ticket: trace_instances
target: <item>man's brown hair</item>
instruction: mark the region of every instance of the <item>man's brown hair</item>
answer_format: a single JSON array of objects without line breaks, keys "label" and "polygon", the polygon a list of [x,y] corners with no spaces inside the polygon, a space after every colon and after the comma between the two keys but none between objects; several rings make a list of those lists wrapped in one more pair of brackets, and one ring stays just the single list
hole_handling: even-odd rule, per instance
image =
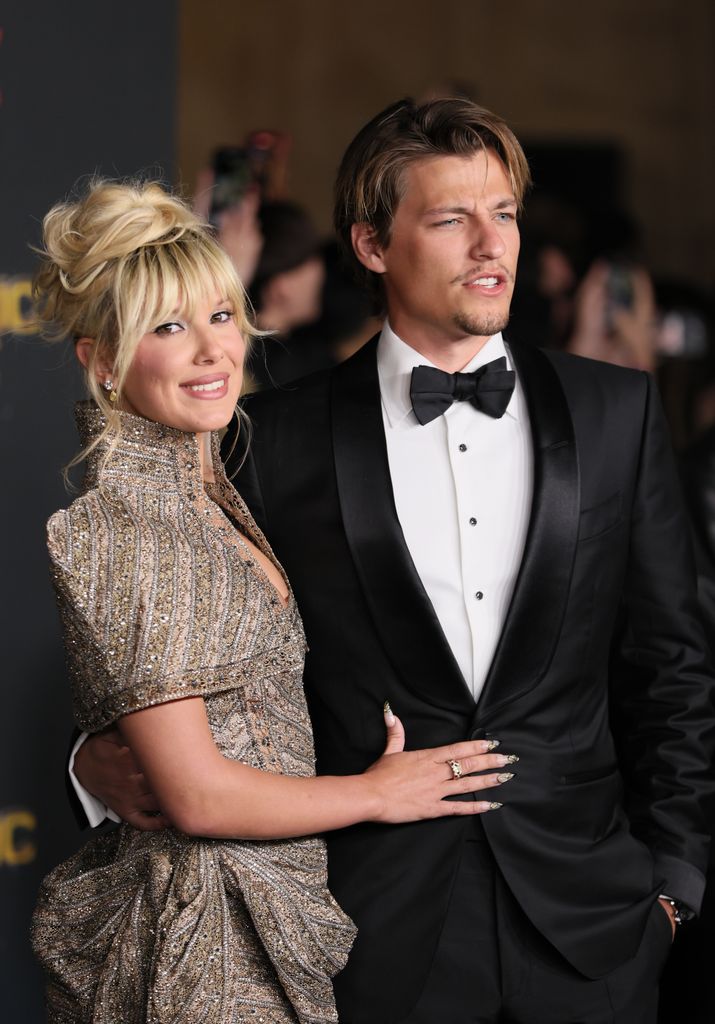
[{"label": "man's brown hair", "polygon": [[382,295],[381,280],[361,264],[354,253],[351,237],[352,224],[365,222],[373,229],[376,242],[383,248],[389,244],[393,217],[404,192],[404,172],[415,161],[429,157],[452,155],[468,157],[486,149],[494,149],[503,163],[520,209],[530,181],[528,165],[522,148],[512,131],[500,117],[466,98],[432,100],[419,105],[409,99],[403,99],[385,109],[364,126],[349,145],[339,168],[335,189],[334,224],[344,257],[362,282],[368,285],[376,296]]}]

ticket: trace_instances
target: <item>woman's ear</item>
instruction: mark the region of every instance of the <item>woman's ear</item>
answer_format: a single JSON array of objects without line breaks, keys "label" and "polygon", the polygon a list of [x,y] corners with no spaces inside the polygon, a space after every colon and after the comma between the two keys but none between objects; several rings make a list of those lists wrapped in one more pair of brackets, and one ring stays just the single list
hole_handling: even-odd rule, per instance
[{"label": "woman's ear", "polygon": [[374,228],[365,222],[352,224],[351,231],[351,238],[354,251],[359,261],[369,270],[382,275],[386,270],[380,247],[375,236]]},{"label": "woman's ear", "polygon": [[96,351],[93,369],[96,377],[100,384],[111,378],[113,371],[112,362],[107,358],[107,354],[97,347],[97,342],[93,339],[86,337],[80,337],[75,343],[75,353],[79,361],[86,369],[90,367],[93,355]]}]

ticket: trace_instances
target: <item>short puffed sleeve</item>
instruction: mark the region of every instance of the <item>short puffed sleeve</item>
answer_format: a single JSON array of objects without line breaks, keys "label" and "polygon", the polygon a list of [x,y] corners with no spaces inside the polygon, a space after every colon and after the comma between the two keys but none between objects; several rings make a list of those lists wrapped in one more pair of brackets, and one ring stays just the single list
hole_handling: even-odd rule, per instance
[{"label": "short puffed sleeve", "polygon": [[275,666],[302,660],[302,647],[290,639],[296,630],[285,633],[264,621],[268,611],[263,593],[253,587],[245,563],[206,531],[193,539],[166,515],[153,514],[121,499],[92,491],[52,517],[48,524],[48,548],[64,631],[77,723],[86,731],[97,731],[130,711],[181,698],[206,695],[246,685],[255,674],[275,671]]}]

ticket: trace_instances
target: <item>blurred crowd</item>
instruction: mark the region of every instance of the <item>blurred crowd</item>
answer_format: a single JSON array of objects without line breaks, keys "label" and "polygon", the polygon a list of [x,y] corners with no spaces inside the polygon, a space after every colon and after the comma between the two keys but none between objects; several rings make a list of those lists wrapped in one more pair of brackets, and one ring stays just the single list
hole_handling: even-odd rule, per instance
[{"label": "blurred crowd", "polygon": [[[521,222],[522,248],[510,329],[521,341],[656,373],[676,450],[683,452],[715,427],[715,364],[714,317],[715,295],[689,280],[654,276],[643,258],[639,228],[633,218],[606,196],[597,204],[589,194],[579,203],[577,182],[566,195],[538,180]],[[267,333],[253,353],[248,388],[275,387],[348,357],[379,328],[367,296],[341,265],[333,239],[321,238],[307,210],[288,192],[291,140],[283,132],[259,131],[251,133],[241,146],[216,150],[212,166],[201,173],[196,192],[196,207],[215,224],[219,239],[232,257],[251,299],[259,328]]]}]

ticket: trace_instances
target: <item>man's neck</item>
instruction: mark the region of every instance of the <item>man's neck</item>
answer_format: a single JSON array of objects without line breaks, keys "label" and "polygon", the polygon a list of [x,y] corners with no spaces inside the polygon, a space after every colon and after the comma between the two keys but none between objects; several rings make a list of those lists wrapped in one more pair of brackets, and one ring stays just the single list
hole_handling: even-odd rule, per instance
[{"label": "man's neck", "polygon": [[436,367],[450,373],[458,372],[464,369],[487,343],[491,336],[480,337],[468,335],[454,338],[427,334],[423,332],[416,336],[413,332],[402,334],[387,318],[390,328],[403,342]]}]

